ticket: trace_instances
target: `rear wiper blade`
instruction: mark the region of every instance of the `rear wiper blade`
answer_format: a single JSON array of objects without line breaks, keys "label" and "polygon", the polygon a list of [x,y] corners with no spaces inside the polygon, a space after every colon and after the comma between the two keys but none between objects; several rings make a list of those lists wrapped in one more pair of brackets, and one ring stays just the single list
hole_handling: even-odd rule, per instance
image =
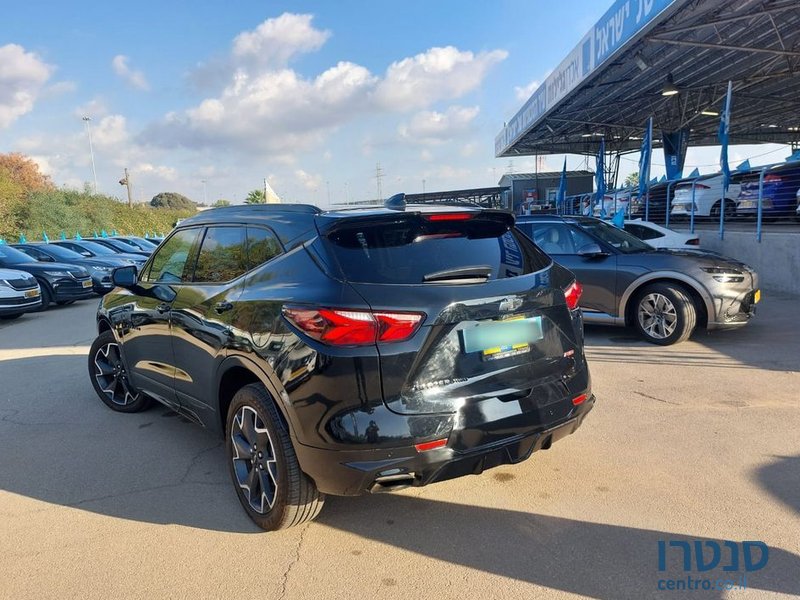
[{"label": "rear wiper blade", "polygon": [[463,280],[478,279],[487,280],[493,271],[492,267],[488,265],[475,265],[444,270],[424,275],[423,282],[437,282]]}]

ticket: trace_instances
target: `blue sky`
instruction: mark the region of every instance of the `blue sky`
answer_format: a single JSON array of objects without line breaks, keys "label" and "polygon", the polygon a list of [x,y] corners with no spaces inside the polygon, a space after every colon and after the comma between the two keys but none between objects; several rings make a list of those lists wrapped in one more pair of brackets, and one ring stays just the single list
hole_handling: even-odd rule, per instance
[{"label": "blue sky", "polygon": [[[585,0],[469,2],[440,1],[366,2],[169,1],[133,3],[34,1],[4,7],[0,31],[0,152],[18,151],[33,157],[58,185],[80,187],[92,178],[87,135],[81,116],[89,116],[100,191],[121,197],[125,192],[117,182],[129,167],[136,200],[145,201],[160,191],[177,191],[199,201],[223,198],[239,202],[266,177],[284,200],[321,204],[376,197],[375,167],[380,162],[384,197],[397,191],[431,190],[494,185],[510,163],[493,157],[494,136],[546,73],[564,57],[611,3]],[[715,164],[715,156],[700,151],[689,154],[687,164]],[[518,172],[533,169],[533,159],[516,159],[512,168]],[[562,157],[548,157],[544,168],[560,169]],[[623,163],[623,174],[636,169],[635,156]],[[583,158],[569,157],[570,169],[582,166]]]}]

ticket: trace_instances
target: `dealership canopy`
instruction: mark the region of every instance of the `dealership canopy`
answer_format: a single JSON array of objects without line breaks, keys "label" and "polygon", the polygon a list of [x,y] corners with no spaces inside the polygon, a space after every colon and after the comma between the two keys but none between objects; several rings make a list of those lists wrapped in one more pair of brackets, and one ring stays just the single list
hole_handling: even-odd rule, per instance
[{"label": "dealership canopy", "polygon": [[[772,142],[797,143],[800,139],[800,2],[796,0],[618,0],[543,83],[495,138],[495,152],[498,157],[555,153],[595,154],[600,137],[604,137],[607,151],[622,152],[639,150],[647,119],[654,116],[654,127],[663,132],[684,132],[684,145],[716,145],[719,122],[729,80],[733,85],[730,137],[731,144]],[[663,142],[657,134],[652,141],[657,146]]]}]

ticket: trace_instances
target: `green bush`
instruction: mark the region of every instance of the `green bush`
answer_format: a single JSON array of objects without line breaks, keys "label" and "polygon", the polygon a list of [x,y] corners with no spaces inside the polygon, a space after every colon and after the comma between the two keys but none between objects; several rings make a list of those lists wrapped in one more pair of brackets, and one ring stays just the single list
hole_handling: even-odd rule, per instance
[{"label": "green bush", "polygon": [[56,189],[28,193],[26,197],[6,200],[6,195],[10,198],[15,190],[5,191],[0,185],[0,238],[15,242],[20,234],[24,234],[28,240],[39,240],[44,232],[52,239],[57,239],[62,231],[71,239],[78,231],[83,237],[105,230],[110,234],[114,229],[120,234],[143,235],[147,232],[169,232],[177,220],[186,218],[196,212],[194,207],[186,209],[154,208],[141,204],[130,207],[113,197],[72,190]]},{"label": "green bush", "polygon": [[163,208],[183,210],[191,210],[196,209],[196,204],[187,197],[175,192],[162,192],[154,196],[149,205],[155,208]]}]

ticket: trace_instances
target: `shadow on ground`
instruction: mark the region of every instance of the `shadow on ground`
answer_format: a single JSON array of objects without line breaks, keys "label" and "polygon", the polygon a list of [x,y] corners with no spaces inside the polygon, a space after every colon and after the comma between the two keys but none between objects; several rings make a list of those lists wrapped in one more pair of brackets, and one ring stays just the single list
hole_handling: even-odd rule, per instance
[{"label": "shadow on ground", "polygon": [[[762,488],[800,515],[800,456],[775,456],[773,462],[758,469],[755,474],[756,480]],[[800,578],[800,571],[797,576]]]}]

